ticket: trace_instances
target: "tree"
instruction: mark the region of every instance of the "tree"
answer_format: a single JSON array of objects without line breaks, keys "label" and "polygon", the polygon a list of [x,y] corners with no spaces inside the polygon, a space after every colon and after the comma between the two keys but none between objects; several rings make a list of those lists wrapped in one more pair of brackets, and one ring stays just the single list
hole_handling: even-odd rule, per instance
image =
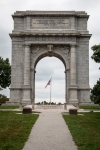
[{"label": "tree", "polygon": [[58,105],[62,105],[61,101],[60,103],[59,101]]},{"label": "tree", "polygon": [[[93,58],[96,63],[100,63],[100,43],[99,45],[95,45],[90,48],[94,51],[92,52],[94,52],[92,56],[91,55],[92,60]],[[100,69],[100,68],[99,67],[99,69]]]},{"label": "tree", "polygon": [[[97,104],[100,103],[100,79],[99,79],[96,84],[95,86],[94,84],[93,90],[92,88],[90,97],[93,102]],[[100,43],[99,45],[95,45],[90,48],[94,51],[92,52],[94,52],[92,56],[91,55],[92,60],[93,58],[96,63],[100,63]],[[99,67],[99,69],[100,69],[100,68]]]},{"label": "tree", "polygon": [[92,101],[96,104],[99,104],[100,102],[100,79],[99,79],[96,84],[97,85],[94,85],[93,89],[91,91],[91,96],[90,97]]},{"label": "tree", "polygon": [[11,67],[9,61],[9,59],[7,58],[4,60],[1,56],[0,58],[0,84],[1,88],[5,88],[9,86],[11,82]]}]

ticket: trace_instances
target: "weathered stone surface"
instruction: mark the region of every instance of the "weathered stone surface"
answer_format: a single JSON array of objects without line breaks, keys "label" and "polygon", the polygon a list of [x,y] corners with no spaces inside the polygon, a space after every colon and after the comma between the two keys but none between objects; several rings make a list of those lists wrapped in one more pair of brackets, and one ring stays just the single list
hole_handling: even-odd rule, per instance
[{"label": "weathered stone surface", "polygon": [[64,63],[65,69],[65,81],[66,85],[65,92],[65,103],[69,104],[86,103],[91,103],[90,98],[89,75],[89,39],[91,36],[87,29],[87,22],[88,16],[86,12],[82,11],[16,11],[13,16],[14,20],[14,29],[10,35],[12,39],[12,67],[10,95],[10,102],[22,103],[26,104],[35,103],[35,68],[39,60],[46,56],[50,56],[50,57],[54,56],[60,59]]}]

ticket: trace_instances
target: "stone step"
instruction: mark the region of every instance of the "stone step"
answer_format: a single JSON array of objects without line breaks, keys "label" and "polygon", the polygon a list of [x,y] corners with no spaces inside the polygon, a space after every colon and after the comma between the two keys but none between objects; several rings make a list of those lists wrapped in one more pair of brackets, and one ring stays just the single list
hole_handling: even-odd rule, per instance
[{"label": "stone step", "polygon": [[63,109],[63,105],[58,106],[60,105],[37,105],[35,109]]}]

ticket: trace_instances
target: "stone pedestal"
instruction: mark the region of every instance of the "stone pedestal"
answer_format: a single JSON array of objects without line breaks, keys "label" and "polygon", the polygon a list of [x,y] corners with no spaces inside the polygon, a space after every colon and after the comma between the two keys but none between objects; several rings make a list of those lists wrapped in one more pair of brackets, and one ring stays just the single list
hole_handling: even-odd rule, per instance
[{"label": "stone pedestal", "polygon": [[77,115],[77,109],[69,109],[69,114],[72,115]]},{"label": "stone pedestal", "polygon": [[28,114],[32,113],[32,109],[29,107],[24,107],[23,110],[23,114]]}]

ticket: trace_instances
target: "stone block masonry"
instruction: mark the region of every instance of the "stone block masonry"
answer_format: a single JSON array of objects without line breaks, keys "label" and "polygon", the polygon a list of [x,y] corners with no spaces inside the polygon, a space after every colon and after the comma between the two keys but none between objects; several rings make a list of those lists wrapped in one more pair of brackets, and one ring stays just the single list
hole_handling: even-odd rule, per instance
[{"label": "stone block masonry", "polygon": [[91,35],[87,29],[87,21],[89,17],[86,12],[82,11],[16,11],[12,16],[14,20],[14,29],[10,35],[12,42],[12,69],[11,78],[10,99],[9,103],[13,103],[34,104],[35,102],[35,70],[36,66],[40,59],[47,56],[53,57],[52,56],[59,58],[64,64],[65,68],[65,103],[70,104],[91,103],[90,98],[89,75],[89,40]]}]

